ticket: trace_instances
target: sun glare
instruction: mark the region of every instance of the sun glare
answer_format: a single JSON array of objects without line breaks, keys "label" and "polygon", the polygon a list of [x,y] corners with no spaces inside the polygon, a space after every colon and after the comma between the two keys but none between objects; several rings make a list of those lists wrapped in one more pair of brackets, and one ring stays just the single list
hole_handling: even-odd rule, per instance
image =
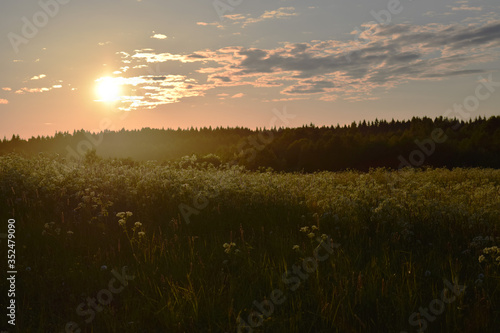
[{"label": "sun glare", "polygon": [[109,77],[103,77],[96,80],[97,83],[96,88],[96,93],[98,97],[98,101],[108,102],[115,101],[119,100],[121,96],[121,85],[118,79]]}]

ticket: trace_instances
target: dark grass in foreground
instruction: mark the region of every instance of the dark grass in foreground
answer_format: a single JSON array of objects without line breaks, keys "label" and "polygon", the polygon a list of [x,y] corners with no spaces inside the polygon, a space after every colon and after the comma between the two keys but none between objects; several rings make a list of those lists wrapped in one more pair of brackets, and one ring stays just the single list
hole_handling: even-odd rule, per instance
[{"label": "dark grass in foreground", "polygon": [[[500,170],[482,169],[443,169],[388,171],[379,168],[368,173],[353,172],[302,174],[252,173],[235,168],[202,170],[167,168],[151,162],[130,166],[115,160],[67,165],[60,161],[41,156],[30,160],[11,155],[0,157],[0,210],[2,220],[16,218],[18,332],[65,332],[65,327],[78,325],[82,332],[237,332],[239,325],[242,332],[407,332],[416,332],[421,328],[428,332],[495,332],[500,325],[500,257],[492,247],[500,244]],[[259,327],[245,328],[242,319],[251,326],[252,321]],[[130,277],[121,284],[116,275]],[[189,220],[189,225],[179,209],[180,204]],[[279,301],[270,308],[268,300],[274,299]],[[323,260],[313,260],[315,252]],[[2,256],[7,249],[2,241]],[[260,317],[254,311],[265,312]],[[7,328],[5,317],[1,324]]]}]

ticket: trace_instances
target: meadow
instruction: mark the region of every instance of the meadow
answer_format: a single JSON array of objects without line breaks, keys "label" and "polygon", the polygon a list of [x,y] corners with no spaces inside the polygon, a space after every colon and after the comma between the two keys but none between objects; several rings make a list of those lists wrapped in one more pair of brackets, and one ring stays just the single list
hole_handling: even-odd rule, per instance
[{"label": "meadow", "polygon": [[[70,163],[56,156],[42,154],[28,158],[11,154],[0,156],[0,210],[3,226],[0,233],[7,233],[7,219],[16,220],[16,295],[18,332],[425,332],[496,332],[500,324],[500,222],[500,170],[482,168],[432,168],[392,170],[380,168],[364,172],[279,173],[268,170],[248,171],[238,166],[204,164],[190,167],[168,163],[94,159]],[[2,258],[7,258],[7,243],[0,238]]]}]

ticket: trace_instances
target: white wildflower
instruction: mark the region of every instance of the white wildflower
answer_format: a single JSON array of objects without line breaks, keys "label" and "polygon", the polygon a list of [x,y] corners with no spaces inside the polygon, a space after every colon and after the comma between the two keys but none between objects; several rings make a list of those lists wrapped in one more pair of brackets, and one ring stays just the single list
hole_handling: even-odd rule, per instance
[{"label": "white wildflower", "polygon": [[309,231],[309,227],[307,226],[300,228],[300,231],[306,233],[310,232]]}]

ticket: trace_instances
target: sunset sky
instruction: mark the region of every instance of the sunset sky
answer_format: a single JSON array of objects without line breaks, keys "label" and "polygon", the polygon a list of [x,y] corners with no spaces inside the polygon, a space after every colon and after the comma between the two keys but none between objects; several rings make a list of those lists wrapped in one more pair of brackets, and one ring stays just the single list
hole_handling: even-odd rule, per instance
[{"label": "sunset sky", "polygon": [[[168,0],[65,0],[11,1],[1,3],[0,74],[0,138],[17,134],[24,138],[40,135],[52,135],[57,131],[120,129],[218,126],[271,127],[276,110],[293,115],[273,125],[293,127],[311,123],[318,125],[344,124],[365,119],[410,119],[414,116],[471,118],[500,114],[500,84],[484,85],[485,79],[500,83],[500,4],[498,0],[449,1],[421,0],[311,0]],[[459,114],[456,105],[464,104],[473,111]]]}]

